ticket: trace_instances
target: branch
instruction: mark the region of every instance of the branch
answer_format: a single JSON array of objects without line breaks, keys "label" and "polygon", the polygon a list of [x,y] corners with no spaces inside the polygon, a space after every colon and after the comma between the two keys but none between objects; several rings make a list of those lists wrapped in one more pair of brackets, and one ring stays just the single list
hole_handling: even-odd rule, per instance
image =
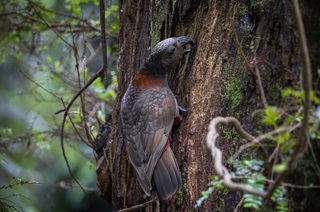
[{"label": "branch", "polygon": [[139,205],[132,206],[132,207],[120,210],[117,212],[126,212],[135,210],[140,208],[144,208],[154,203],[154,202],[158,200],[157,196],[155,199],[154,197],[154,199]]},{"label": "branch", "polygon": [[101,33],[102,51],[103,65],[102,69],[103,71],[107,71],[107,56],[106,58],[107,52],[107,48],[105,28],[105,9],[104,0],[100,0],[100,15]]},{"label": "branch", "polygon": [[25,78],[29,80],[36,85],[45,91],[53,96],[58,99],[61,99],[61,97],[60,97],[54,93],[50,91],[35,81],[22,71],[19,69],[19,71]]},{"label": "branch", "polygon": [[[88,27],[95,31],[100,31],[99,29],[91,25],[88,21],[89,20],[80,17],[65,13],[58,11],[51,10],[47,8],[44,7],[38,3],[35,2],[31,0],[28,1],[31,2],[38,7],[43,10],[49,12],[53,13],[57,15],[66,17],[78,20],[85,23]],[[117,38],[117,35],[114,34],[108,31],[105,31],[105,33],[109,36],[107,37]],[[86,26],[81,26],[84,27]]]},{"label": "branch", "polygon": [[[83,118],[82,123],[83,121],[83,126],[85,129],[86,136],[89,141],[90,144],[92,143],[93,139],[91,138],[87,124],[86,116],[85,105],[85,95],[81,94],[80,95],[80,101],[81,109],[83,114]],[[72,35],[73,49],[75,51],[73,51],[76,64],[76,69],[77,73],[78,83],[79,88],[81,88],[81,77],[79,65],[78,51],[76,46],[75,44],[74,35]],[[86,141],[85,143],[88,145],[88,143]],[[85,45],[84,48],[85,49]],[[85,50],[83,51],[85,52]],[[89,145],[90,146],[92,145]]]},{"label": "branch", "polygon": [[29,138],[34,137],[38,135],[48,134],[49,135],[54,134],[54,132],[52,131],[43,131],[39,132],[33,133],[28,133],[22,136],[15,137],[5,140],[1,141],[0,146],[0,148],[6,148],[11,144],[13,144],[17,142],[22,142],[26,139],[31,139]]},{"label": "branch", "polygon": [[26,181],[22,180],[21,182],[18,182],[7,185],[0,186],[0,190],[3,189],[8,189],[8,188],[12,189],[14,186],[27,184],[30,185],[40,185],[41,183],[34,181]]},{"label": "branch", "polygon": [[56,32],[50,25],[42,16],[34,6],[32,1],[28,0],[28,1],[30,5],[34,10],[36,13],[43,21],[47,26],[48,28],[52,29],[53,32],[63,41],[70,47],[72,48],[72,45],[66,41],[63,37]]},{"label": "branch", "polygon": [[236,118],[232,117],[225,117],[227,118],[220,117],[216,117],[210,122],[209,127],[209,131],[207,137],[206,143],[208,147],[211,151],[212,156],[214,160],[214,166],[215,170],[219,176],[223,178],[225,186],[231,190],[237,191],[241,191],[259,196],[266,197],[268,192],[256,190],[249,186],[242,184],[233,182],[230,174],[226,168],[222,163],[222,153],[220,149],[215,146],[215,141],[219,135],[216,130],[216,125],[220,123],[225,124],[231,123],[235,128],[235,129],[240,136],[248,141],[254,142],[258,142],[256,138],[246,132],[241,126],[240,122]]},{"label": "branch", "polygon": [[260,135],[254,140],[248,143],[241,146],[240,147],[236,153],[234,154],[232,158],[234,159],[237,158],[240,153],[246,149],[257,144],[260,145],[260,141],[264,140],[265,139],[269,138],[275,134],[279,134],[283,132],[291,132],[297,128],[301,126],[301,123],[299,123],[293,126],[284,127],[280,127],[270,132]]},{"label": "branch", "polygon": [[235,34],[235,40],[239,48],[241,55],[245,62],[245,64],[248,70],[256,77],[261,97],[261,99],[265,109],[268,107],[268,104],[266,99],[264,90],[263,89],[260,73],[257,65],[256,56],[256,52],[254,52],[254,57],[253,61],[254,65],[254,70],[253,70],[248,61],[245,55],[241,45],[239,41],[239,39],[237,34],[235,31],[234,36]]},{"label": "branch", "polygon": [[[59,183],[55,184],[55,186],[66,190],[70,190],[65,181],[60,181]],[[96,188],[86,187],[84,186],[80,189],[83,189],[87,192],[96,192],[99,190]],[[72,186],[76,187],[80,186],[76,184]]]},{"label": "branch", "polygon": [[245,55],[239,40],[238,36],[236,32],[234,32],[235,38],[235,40],[239,48],[241,55],[243,58],[245,62],[245,64],[248,70],[256,76],[256,74],[252,69]]},{"label": "branch", "polygon": [[58,110],[60,111],[55,112],[56,115],[61,113],[63,112],[67,113],[75,101],[80,95],[83,91],[87,89],[99,76],[103,71],[103,69],[101,69],[93,75],[89,80],[75,95],[71,100],[67,107],[64,109]]},{"label": "branch", "polygon": [[261,97],[262,101],[263,104],[265,109],[267,109],[268,105],[265,95],[264,89],[263,88],[261,79],[260,72],[257,65],[256,56],[256,51],[254,54],[254,66],[255,74],[257,81]]},{"label": "branch", "polygon": [[[70,115],[66,112],[64,115],[62,124],[60,136],[61,138],[61,148],[64,160],[65,160],[68,170],[69,174],[71,179],[74,179],[76,183],[77,183],[84,193],[85,193],[85,191],[84,189],[75,177],[73,176],[69,162],[65,151],[64,144],[63,136],[64,134],[64,124],[66,120],[66,117]],[[61,99],[62,103],[65,108],[65,104],[62,98]],[[72,183],[70,183],[70,186],[72,190]]]}]

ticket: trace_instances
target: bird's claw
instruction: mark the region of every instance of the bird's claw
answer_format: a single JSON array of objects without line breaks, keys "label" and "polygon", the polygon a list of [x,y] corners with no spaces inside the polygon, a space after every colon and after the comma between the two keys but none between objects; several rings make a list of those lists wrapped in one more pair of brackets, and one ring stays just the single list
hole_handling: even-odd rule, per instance
[{"label": "bird's claw", "polygon": [[183,113],[187,113],[189,111],[187,110],[181,106],[178,106],[179,112]]}]

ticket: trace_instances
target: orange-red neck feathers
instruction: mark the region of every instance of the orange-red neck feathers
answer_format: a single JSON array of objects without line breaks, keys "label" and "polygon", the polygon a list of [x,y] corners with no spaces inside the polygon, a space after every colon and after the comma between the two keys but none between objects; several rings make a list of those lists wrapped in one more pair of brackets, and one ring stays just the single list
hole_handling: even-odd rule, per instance
[{"label": "orange-red neck feathers", "polygon": [[143,72],[144,71],[140,71],[140,72],[136,74],[132,81],[132,85],[135,87],[142,88],[151,88],[162,87],[166,87],[168,86],[166,81],[164,78],[152,76]]}]

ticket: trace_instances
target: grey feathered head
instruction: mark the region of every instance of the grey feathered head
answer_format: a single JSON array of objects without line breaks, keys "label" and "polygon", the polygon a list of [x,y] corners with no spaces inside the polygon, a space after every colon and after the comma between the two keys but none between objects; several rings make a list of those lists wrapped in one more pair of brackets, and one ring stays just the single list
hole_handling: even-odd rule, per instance
[{"label": "grey feathered head", "polygon": [[182,36],[180,37],[176,37],[168,38],[158,43],[152,50],[150,55],[148,59],[145,63],[144,65],[145,69],[154,73],[164,74],[173,68],[177,65],[178,65],[183,56],[189,52],[191,51],[188,49],[184,49],[187,44],[194,45],[193,41],[188,37],[186,36]]}]

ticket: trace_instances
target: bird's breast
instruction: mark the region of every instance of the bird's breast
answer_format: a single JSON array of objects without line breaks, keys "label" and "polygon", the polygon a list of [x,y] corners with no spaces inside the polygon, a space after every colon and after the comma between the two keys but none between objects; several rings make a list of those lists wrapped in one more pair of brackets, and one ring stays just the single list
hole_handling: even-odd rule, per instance
[{"label": "bird's breast", "polygon": [[132,83],[133,87],[138,88],[145,88],[147,89],[159,87],[168,87],[167,81],[160,78],[152,76],[147,75],[142,73],[139,73],[133,78]]}]

